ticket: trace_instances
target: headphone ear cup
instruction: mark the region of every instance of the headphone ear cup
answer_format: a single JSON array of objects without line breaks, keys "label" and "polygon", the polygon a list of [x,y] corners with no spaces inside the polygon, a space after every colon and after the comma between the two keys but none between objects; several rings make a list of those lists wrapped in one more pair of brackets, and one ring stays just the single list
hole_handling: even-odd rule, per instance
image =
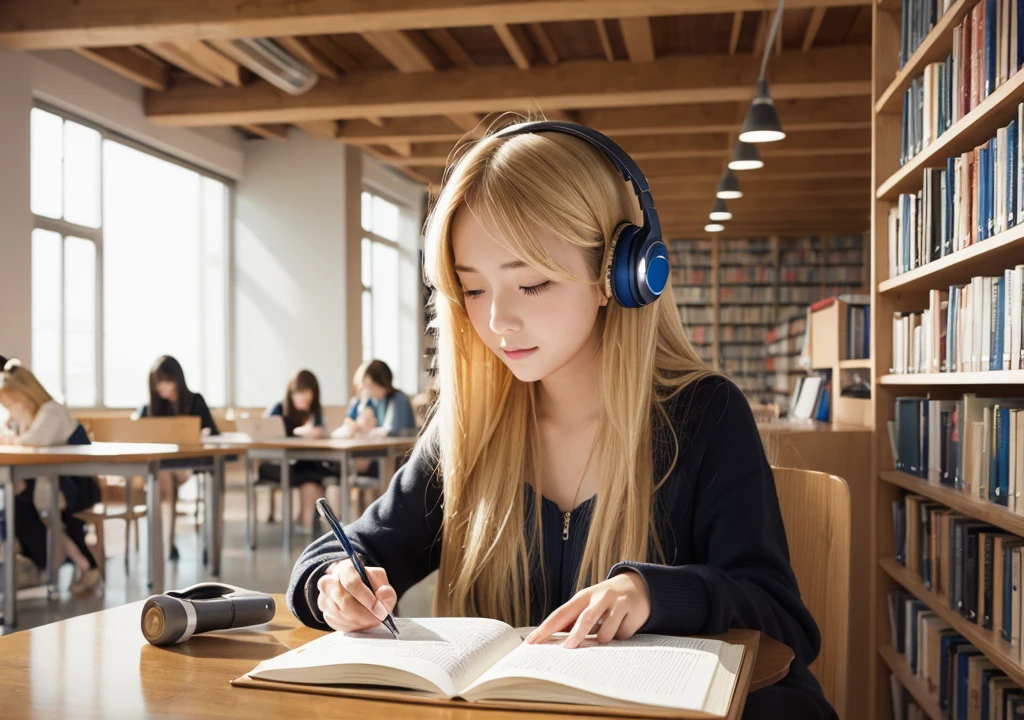
[{"label": "headphone ear cup", "polygon": [[615,230],[610,247],[610,258],[606,275],[606,291],[623,307],[636,308],[645,304],[639,296],[636,287],[637,273],[632,258],[636,237],[644,229],[632,223],[622,223]]}]

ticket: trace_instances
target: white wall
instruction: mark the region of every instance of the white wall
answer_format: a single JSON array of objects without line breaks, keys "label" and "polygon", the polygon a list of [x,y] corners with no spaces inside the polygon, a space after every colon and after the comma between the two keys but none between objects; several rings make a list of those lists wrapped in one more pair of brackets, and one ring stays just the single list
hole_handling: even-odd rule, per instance
[{"label": "white wall", "polygon": [[293,132],[288,144],[262,140],[246,143],[244,174],[237,188],[234,277],[235,329],[235,403],[242,406],[263,406],[282,398],[287,380],[303,367],[313,371],[319,379],[324,404],[343,404],[349,400],[350,379],[346,378],[345,261],[345,147],[339,142],[318,141],[302,132]]},{"label": "white wall", "polygon": [[29,115],[32,104],[29,58],[23,54],[0,50],[0,170],[0,355],[21,358],[27,364],[31,362],[30,351],[31,346],[30,303],[31,298],[30,257],[32,222],[29,200],[30,159],[29,154]]}]

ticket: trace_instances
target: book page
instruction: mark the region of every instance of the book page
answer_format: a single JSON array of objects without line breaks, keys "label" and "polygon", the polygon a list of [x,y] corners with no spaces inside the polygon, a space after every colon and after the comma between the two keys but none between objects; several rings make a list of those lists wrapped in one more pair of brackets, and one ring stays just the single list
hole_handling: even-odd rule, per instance
[{"label": "book page", "polygon": [[[688,710],[701,710],[722,707],[721,695],[727,708],[740,666],[743,647],[714,640],[642,634],[626,640],[614,640],[602,645],[591,637],[575,650],[560,646],[567,634],[557,633],[545,643],[536,645],[522,644],[499,661],[461,694],[468,700],[524,697],[532,694],[509,692],[514,686],[529,687],[529,683],[510,683],[510,679],[550,682],[577,689],[588,695],[632,703]],[[709,691],[714,683],[716,697],[709,703]],[[571,695],[562,690],[563,701],[573,702]]]},{"label": "book page", "polygon": [[[400,634],[396,639],[382,626],[360,633],[333,632],[293,650],[263,662],[249,675],[254,678],[313,684],[370,684],[408,687],[451,697],[461,688],[470,683],[497,660],[521,643],[519,635],[508,625],[497,620],[474,618],[428,618],[414,619],[394,617]],[[412,678],[426,679],[433,688],[414,682]]]}]

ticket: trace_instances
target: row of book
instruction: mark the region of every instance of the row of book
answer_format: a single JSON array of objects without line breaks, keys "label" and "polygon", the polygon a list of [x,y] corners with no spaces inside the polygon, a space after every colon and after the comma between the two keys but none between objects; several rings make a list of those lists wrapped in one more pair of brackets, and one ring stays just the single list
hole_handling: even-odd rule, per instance
[{"label": "row of book", "polygon": [[852,288],[848,285],[841,284],[839,285],[827,285],[807,287],[794,287],[780,286],[778,302],[804,305],[813,303],[823,298],[848,292]]},{"label": "row of book", "polygon": [[740,303],[774,303],[775,287],[728,286],[724,286],[719,289],[719,295],[721,303],[727,303],[731,302]]},{"label": "row of book", "polygon": [[673,285],[673,294],[677,303],[696,304],[703,304],[712,305],[711,293],[712,289],[710,285],[703,286],[699,285]]},{"label": "row of book", "polygon": [[732,323],[745,324],[755,323],[760,324],[770,324],[775,322],[775,311],[771,306],[757,305],[747,306],[724,306],[719,308],[720,322],[724,324]]},{"label": "row of book", "polygon": [[765,341],[766,331],[764,327],[745,325],[723,325],[719,328],[720,340],[724,342],[738,341],[755,341],[761,343]]},{"label": "row of book", "polygon": [[[676,265],[671,267],[671,278],[673,285],[678,286],[682,285],[693,286],[710,286],[711,280],[711,273],[710,269],[702,268],[696,268]],[[676,292],[677,298],[681,289],[677,287]]]},{"label": "row of book", "polygon": [[949,290],[933,290],[929,292],[929,307],[921,312],[900,312],[893,315],[893,359],[892,370],[894,374],[925,373],[976,372],[1024,369],[1024,333],[1021,328],[1024,317],[1024,264],[1005,270],[1002,277],[975,277],[967,284],[950,286]]},{"label": "row of book", "polygon": [[1017,107],[1016,119],[997,130],[996,135],[987,142],[959,156],[946,159],[945,168],[924,169],[921,192],[900,194],[888,217],[888,240],[889,274],[893,277],[988,239],[1017,225],[1024,217],[1024,189],[1022,185],[1021,132],[1024,127],[1024,102]]},{"label": "row of book", "polygon": [[902,11],[901,44],[899,56],[899,65],[901,69],[945,12],[953,4],[953,0],[902,0]]},{"label": "row of book", "polygon": [[1024,416],[1024,397],[981,397],[969,392],[957,400],[941,400],[924,397],[900,397],[896,398],[894,419],[887,425],[895,469],[960,492],[971,498],[1000,505],[1017,514],[1024,515]]},{"label": "row of book", "polygon": [[845,359],[866,359],[870,357],[870,305],[852,305],[847,305],[847,326]]},{"label": "row of book", "polygon": [[954,123],[969,113],[1018,71],[1024,61],[1024,4],[1019,0],[980,0],[952,32],[952,51],[941,61],[926,65],[922,75],[914,79],[904,95],[901,156],[901,163],[908,161],[934,141]]},{"label": "row of book", "polygon": [[780,284],[797,283],[842,283],[859,285],[862,281],[862,267],[850,266],[827,267],[799,266],[785,267],[781,268]]},{"label": "row of book", "polygon": [[[904,590],[893,590],[887,596],[891,646],[904,657],[914,676],[929,688],[934,688],[940,710],[949,718],[959,720],[1018,720],[1024,717],[1024,691],[976,647],[923,602]],[[893,674],[890,678],[894,719],[928,717],[913,703],[908,701],[906,693]]]},{"label": "row of book", "polygon": [[728,358],[720,357],[721,368],[728,373],[747,376],[763,376],[765,372],[764,364],[762,358],[750,356],[752,357]]},{"label": "row of book", "polygon": [[776,273],[775,268],[762,266],[753,266],[751,267],[724,267],[720,268],[720,281],[724,283],[776,283]]},{"label": "row of book", "polygon": [[712,343],[712,334],[711,327],[706,325],[689,326],[686,329],[691,342],[699,344]]},{"label": "row of book", "polygon": [[687,328],[697,325],[711,325],[715,322],[713,309],[708,303],[708,306],[693,305],[693,306],[682,305],[677,308],[679,312],[682,325]]}]

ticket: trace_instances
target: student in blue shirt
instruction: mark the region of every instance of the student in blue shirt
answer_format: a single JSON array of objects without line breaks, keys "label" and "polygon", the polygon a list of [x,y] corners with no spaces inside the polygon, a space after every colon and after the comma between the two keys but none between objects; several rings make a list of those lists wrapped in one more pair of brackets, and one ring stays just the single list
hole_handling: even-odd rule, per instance
[{"label": "student in blue shirt", "polygon": [[355,372],[353,382],[357,394],[351,401],[348,415],[344,423],[334,434],[339,437],[353,437],[363,435],[371,437],[397,437],[414,435],[416,428],[415,416],[408,395],[394,387],[392,371],[386,363],[380,360],[371,360],[360,365]]},{"label": "student in blue shirt", "polygon": [[[287,436],[292,437],[321,438],[325,434],[319,384],[315,375],[310,370],[301,370],[288,383],[284,398],[266,411],[265,416],[282,416]],[[312,530],[316,499],[324,496],[324,478],[338,476],[341,470],[337,463],[309,461],[295,461],[290,468],[290,484],[300,490],[299,516],[296,527],[307,534]],[[280,466],[275,463],[261,463],[259,470],[259,480],[280,483]]]},{"label": "student in blue shirt", "polygon": [[[151,368],[148,381],[149,401],[137,410],[133,418],[181,416],[195,416],[200,418],[201,436],[218,435],[219,431],[203,396],[189,389],[180,363],[172,356],[165,355],[158,358]],[[175,544],[176,506],[179,486],[188,480],[192,472],[164,470],[158,473],[161,505],[170,503],[169,519],[165,526],[169,529],[167,544],[170,548],[169,558],[173,561],[179,560],[179,552]]]},{"label": "student in blue shirt", "polygon": [[650,633],[685,636],[722,634],[731,628],[754,628],[787,645],[796,654],[787,677],[748,696],[745,719],[830,720],[836,717],[809,668],[822,644],[816,622],[802,602],[791,562],[774,480],[750,406],[737,386],[704,364],[686,337],[675,301],[653,199],[634,161],[593,130],[566,123],[544,123],[498,132],[475,142],[449,171],[426,227],[424,266],[436,310],[438,400],[408,463],[397,472],[386,493],[345,529],[375,589],[366,588],[332,532],[312,542],[294,566],[287,598],[293,613],[308,626],[352,632],[377,626],[404,592],[436,569],[434,615],[493,617],[517,627],[536,625],[526,642],[545,642],[555,631],[568,631],[563,646],[577,649],[589,633],[600,643]]},{"label": "student in blue shirt", "polygon": [[[14,444],[34,447],[91,444],[85,430],[64,406],[54,401],[32,373],[14,359],[0,368],[0,401],[20,430],[15,436],[0,435],[0,444]],[[61,550],[75,565],[76,577],[69,587],[73,595],[83,595],[96,591],[102,584],[96,560],[85,540],[84,522],[74,515],[100,501],[100,490],[96,477],[62,477],[58,478],[60,519],[64,527]],[[14,500],[15,520],[15,534],[21,549],[16,566],[18,587],[41,583],[41,574],[47,564],[47,530],[33,501],[37,482],[30,478],[17,488]]]}]

